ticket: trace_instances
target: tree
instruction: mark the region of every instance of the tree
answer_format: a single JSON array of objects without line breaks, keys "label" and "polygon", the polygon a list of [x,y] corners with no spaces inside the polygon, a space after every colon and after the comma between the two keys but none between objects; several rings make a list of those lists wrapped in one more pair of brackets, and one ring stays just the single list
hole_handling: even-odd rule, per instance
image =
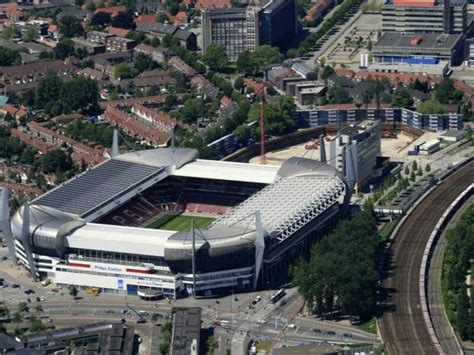
[{"label": "tree", "polygon": [[412,170],[415,171],[417,170],[418,166],[417,162],[416,161],[415,159],[412,163]]},{"label": "tree", "polygon": [[206,50],[202,58],[205,64],[208,65],[211,70],[217,71],[221,71],[226,68],[228,64],[228,60],[227,55],[225,51],[225,46],[218,44],[210,44]]},{"label": "tree", "polygon": [[145,41],[146,40],[146,36],[144,32],[136,31],[135,31],[132,30],[127,33],[126,38],[131,39],[137,42],[137,43],[141,43]]},{"label": "tree", "polygon": [[192,98],[188,98],[184,103],[180,110],[179,109],[178,115],[183,121],[190,124],[195,123],[198,118],[205,117],[207,114],[207,109],[202,99]]},{"label": "tree", "polygon": [[341,86],[337,84],[332,86],[328,92],[328,100],[330,104],[341,104],[350,103],[352,102],[352,98],[348,92]]},{"label": "tree", "polygon": [[90,59],[86,59],[88,60],[83,60],[81,63],[81,69],[88,68],[94,68],[94,61]]},{"label": "tree", "polygon": [[92,12],[94,12],[95,11],[97,7],[95,3],[92,1],[91,1],[87,3],[87,9]]},{"label": "tree", "polygon": [[119,80],[120,80],[133,77],[133,73],[130,67],[127,62],[123,62],[118,64],[115,66],[114,74],[114,77]]},{"label": "tree", "polygon": [[83,34],[84,30],[79,19],[71,15],[66,15],[62,17],[61,17],[59,21],[60,27],[60,31],[61,35],[65,38],[70,38],[78,36],[80,36]]},{"label": "tree", "polygon": [[253,55],[250,51],[246,50],[239,54],[238,59],[237,57],[236,64],[237,70],[239,73],[246,74],[251,74],[255,72],[257,70]]},{"label": "tree", "polygon": [[27,313],[29,312],[29,308],[27,302],[23,301],[21,303],[20,301],[17,307],[17,311],[21,313]]},{"label": "tree", "polygon": [[135,28],[134,17],[133,12],[129,11],[122,13],[120,13],[113,18],[110,24],[114,27],[125,29],[133,29]]},{"label": "tree", "polygon": [[22,314],[18,311],[17,311],[13,314],[12,321],[12,322],[16,324],[16,325],[17,330],[20,323],[21,323],[23,319]]},{"label": "tree", "polygon": [[322,314],[326,313],[330,316],[336,305],[346,314],[359,317],[363,320],[372,318],[374,312],[376,299],[375,294],[378,277],[377,272],[377,260],[378,234],[374,217],[372,212],[368,209],[353,215],[351,219],[341,222],[336,230],[317,242],[312,249],[310,259],[306,261],[300,260],[296,265],[292,266],[290,272],[299,291],[303,296],[310,310],[314,310],[318,313]]},{"label": "tree", "polygon": [[35,101],[36,103],[36,107],[40,108],[44,108],[48,102],[58,102],[62,85],[62,81],[56,74],[52,73],[48,73],[46,76],[39,81],[36,91],[36,97]]},{"label": "tree", "polygon": [[410,173],[410,170],[408,166],[406,166],[404,172],[404,173],[407,177]]},{"label": "tree", "polygon": [[69,289],[69,293],[72,297],[76,297],[79,291],[78,290],[75,286],[70,286]]},{"label": "tree", "polygon": [[416,176],[414,171],[412,171],[410,175],[410,181],[414,182],[416,180]]},{"label": "tree", "polygon": [[54,49],[54,53],[56,58],[60,60],[63,60],[68,57],[74,53],[74,48],[73,43],[70,39],[66,38],[61,40],[60,40]]},{"label": "tree", "polygon": [[426,114],[443,114],[447,112],[446,106],[441,103],[436,99],[434,95],[430,98],[431,99],[422,102],[418,105],[417,110],[419,113]]},{"label": "tree", "polygon": [[421,166],[419,166],[417,170],[416,176],[417,174],[417,176],[421,176],[423,175],[423,171]]},{"label": "tree", "polygon": [[32,315],[29,320],[30,324],[30,326],[29,331],[33,333],[41,332],[42,331],[46,329],[46,328],[42,323],[40,319],[39,319],[34,315]]},{"label": "tree", "polygon": [[206,354],[209,355],[213,355],[215,350],[219,345],[219,344],[215,337],[211,335],[211,336],[208,337],[206,343],[206,350],[207,348]]},{"label": "tree", "polygon": [[139,74],[146,70],[152,69],[155,67],[155,63],[150,56],[143,53],[137,53],[134,57],[134,66],[137,70]]},{"label": "tree", "polygon": [[20,53],[16,50],[11,49],[6,47],[0,47],[0,66],[7,66],[16,65],[21,63],[21,58]]},{"label": "tree", "polygon": [[3,306],[1,306],[0,309],[0,318],[7,317],[8,317],[10,312],[9,313],[9,309]]},{"label": "tree", "polygon": [[35,41],[39,37],[38,32],[35,28],[31,27],[29,27],[25,33],[24,37],[26,41],[31,42]]},{"label": "tree", "polygon": [[5,27],[1,33],[1,37],[7,39],[12,39],[18,37],[20,37],[21,32],[19,31],[18,27],[13,25],[14,26],[11,26]]},{"label": "tree", "polygon": [[73,163],[70,156],[63,151],[59,149],[55,149],[47,152],[42,155],[38,162],[40,168],[46,173],[63,173],[73,168]]},{"label": "tree", "polygon": [[150,321],[154,324],[157,322],[158,318],[157,314],[155,313],[153,313],[150,320],[152,320]]},{"label": "tree", "polygon": [[429,163],[427,163],[425,167],[425,171],[428,173],[431,172],[431,168]]},{"label": "tree", "polygon": [[241,124],[243,125],[239,125],[234,131],[235,137],[238,141],[242,142],[246,142],[247,140],[251,138],[251,128],[246,124]]},{"label": "tree", "polygon": [[96,113],[99,108],[98,103],[100,96],[97,81],[86,77],[78,77],[71,80],[65,81],[62,85],[60,96],[61,102],[66,112],[83,111],[89,113]]},{"label": "tree", "polygon": [[244,83],[244,81],[242,77],[239,77],[235,79],[234,84],[234,89],[238,91],[241,91],[243,87]]},{"label": "tree", "polygon": [[469,325],[470,321],[469,316],[469,306],[470,308],[469,298],[467,294],[467,288],[465,282],[463,282],[460,289],[459,293],[457,297],[456,326],[458,333],[462,340],[467,340],[469,337]]},{"label": "tree", "polygon": [[392,100],[392,107],[403,108],[411,108],[413,105],[413,100],[408,91],[404,88],[400,86],[394,91],[393,99]]},{"label": "tree", "polygon": [[333,73],[334,75],[334,70],[331,66],[327,65],[326,65],[321,69],[320,74],[321,79],[325,80],[329,78]]},{"label": "tree", "polygon": [[90,24],[93,26],[98,26],[103,27],[109,25],[111,22],[111,17],[109,13],[108,12],[100,11],[99,11],[91,17]]}]

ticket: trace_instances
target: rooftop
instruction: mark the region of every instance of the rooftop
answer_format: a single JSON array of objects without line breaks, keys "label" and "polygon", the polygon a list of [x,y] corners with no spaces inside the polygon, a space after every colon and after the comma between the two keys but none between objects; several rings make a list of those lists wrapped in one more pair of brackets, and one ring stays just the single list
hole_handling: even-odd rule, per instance
[{"label": "rooftop", "polygon": [[[303,171],[294,176],[286,176],[261,190],[242,203],[231,210],[221,218],[212,224],[212,226],[231,226],[249,222],[249,217],[256,211],[260,211],[262,224],[266,234],[282,242],[298,230],[328,209],[345,193],[345,186],[342,180],[336,176],[329,176],[321,171],[321,175],[316,172],[311,172],[302,166]],[[301,168],[295,165],[289,169],[292,170]],[[284,165],[281,169],[288,170]]]},{"label": "rooftop", "polygon": [[279,166],[259,165],[244,163],[231,162],[207,160],[202,160],[198,159],[187,164],[176,170],[174,175],[179,176],[192,177],[206,179],[228,180],[232,181],[253,182],[269,184],[276,180]]},{"label": "rooftop", "polygon": [[446,34],[426,33],[412,33],[390,32],[385,32],[379,40],[374,46],[374,50],[382,47],[399,48],[412,50],[417,48],[422,49],[452,49],[463,36],[460,34],[454,34],[450,35]]},{"label": "rooftop", "polygon": [[33,204],[48,206],[66,212],[84,217],[91,213],[99,207],[108,203],[119,195],[139,185],[143,180],[148,179],[158,174],[161,170],[161,168],[123,161],[115,159],[110,159],[94,168],[87,171],[34,200]]}]

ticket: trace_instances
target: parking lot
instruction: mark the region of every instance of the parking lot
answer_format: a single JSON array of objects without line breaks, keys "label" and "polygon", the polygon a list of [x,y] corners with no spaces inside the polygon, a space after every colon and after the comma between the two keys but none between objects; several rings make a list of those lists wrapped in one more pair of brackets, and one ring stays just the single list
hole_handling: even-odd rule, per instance
[{"label": "parking lot", "polygon": [[378,34],[381,28],[381,14],[363,14],[349,27],[339,36],[337,40],[322,53],[321,56],[326,58],[326,63],[334,64],[336,68],[342,66],[352,69],[358,69],[360,62],[360,55],[369,52],[369,41],[373,45],[377,40]]}]

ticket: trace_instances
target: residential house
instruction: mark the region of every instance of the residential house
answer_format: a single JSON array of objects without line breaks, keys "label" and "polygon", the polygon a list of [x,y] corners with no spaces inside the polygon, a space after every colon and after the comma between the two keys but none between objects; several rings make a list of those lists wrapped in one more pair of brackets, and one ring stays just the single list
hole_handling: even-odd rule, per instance
[{"label": "residential house", "polygon": [[232,6],[230,0],[198,0],[195,6],[195,8],[201,11],[204,9],[221,8],[231,8]]},{"label": "residential house", "polygon": [[181,29],[175,26],[166,24],[158,23],[138,23],[136,31],[146,32],[147,36],[152,38],[155,37],[162,39],[167,35],[173,36],[175,38],[179,40],[180,44],[184,47],[189,50],[197,50],[197,43],[196,36],[193,32]]},{"label": "residential house", "polygon": [[130,30],[119,28],[111,26],[109,26],[105,28],[105,31],[108,33],[113,34],[119,37],[126,38],[126,37],[130,31]]},{"label": "residential house", "polygon": [[121,13],[125,13],[127,11],[126,6],[114,6],[112,7],[98,8],[94,11],[94,15],[101,12],[104,13],[109,13],[112,18],[116,16]]},{"label": "residential house", "polygon": [[209,98],[213,100],[219,95],[219,90],[207,79],[201,75],[199,74],[198,74],[193,77],[192,77],[190,82],[192,87],[197,90],[200,94],[204,95]]},{"label": "residential house", "polygon": [[174,56],[168,61],[168,65],[170,66],[179,72],[183,74],[188,77],[192,77],[196,75],[197,73],[194,69],[184,62],[183,60],[176,56]]},{"label": "residential house", "polygon": [[164,47],[155,47],[157,48],[144,44],[140,44],[134,48],[134,54],[138,53],[142,53],[150,56],[155,61],[158,63],[162,64],[168,62],[168,61],[174,54],[172,51]]},{"label": "residential house", "polygon": [[107,39],[106,46],[107,51],[110,52],[120,52],[127,51],[132,49],[137,45],[136,41],[131,39],[114,36]]}]

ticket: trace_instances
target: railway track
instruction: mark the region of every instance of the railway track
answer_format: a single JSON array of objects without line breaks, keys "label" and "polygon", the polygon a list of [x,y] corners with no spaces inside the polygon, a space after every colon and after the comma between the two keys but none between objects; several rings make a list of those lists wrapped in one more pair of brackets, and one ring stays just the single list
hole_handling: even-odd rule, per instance
[{"label": "railway track", "polygon": [[435,354],[436,351],[431,341],[425,326],[420,303],[419,282],[419,274],[424,250],[431,233],[444,212],[460,193],[474,181],[474,161],[471,161],[448,177],[419,204],[404,221],[397,233],[390,249],[386,274],[382,285],[385,292],[385,300],[383,304],[385,311],[379,321],[382,337],[390,354]]}]

